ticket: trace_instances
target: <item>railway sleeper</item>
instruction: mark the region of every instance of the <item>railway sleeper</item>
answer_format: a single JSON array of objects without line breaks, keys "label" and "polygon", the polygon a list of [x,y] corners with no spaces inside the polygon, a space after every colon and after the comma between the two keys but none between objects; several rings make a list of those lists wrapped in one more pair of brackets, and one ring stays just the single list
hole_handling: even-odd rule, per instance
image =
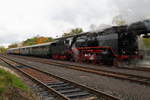
[{"label": "railway sleeper", "polygon": [[51,86],[52,88],[59,87],[64,87],[70,85],[69,83],[64,83],[66,84],[54,85],[48,85]]},{"label": "railway sleeper", "polygon": [[74,88],[76,89],[72,89],[59,91],[60,93],[64,94],[76,92],[81,92],[82,90],[78,88]]},{"label": "railway sleeper", "polygon": [[68,86],[64,87],[58,87],[54,88],[56,91],[69,89],[74,89],[76,87],[72,86]]},{"label": "railway sleeper", "polygon": [[75,99],[79,98],[77,99],[81,98],[84,99],[82,98],[86,98],[86,99],[90,97],[90,98],[94,96],[95,95],[92,95],[89,93],[80,89],[81,88],[76,88],[76,87],[69,84],[70,83],[62,82],[59,82],[55,83],[48,83],[47,85],[52,88],[53,88],[57,91],[58,91],[64,95],[71,99]]},{"label": "railway sleeper", "polygon": [[68,94],[64,95],[71,99],[76,99],[83,98],[85,99],[95,96],[86,92],[77,92],[79,93]]},{"label": "railway sleeper", "polygon": [[58,82],[54,82],[48,83],[46,84],[50,86],[51,85],[58,85],[65,84],[65,82],[59,81]]}]

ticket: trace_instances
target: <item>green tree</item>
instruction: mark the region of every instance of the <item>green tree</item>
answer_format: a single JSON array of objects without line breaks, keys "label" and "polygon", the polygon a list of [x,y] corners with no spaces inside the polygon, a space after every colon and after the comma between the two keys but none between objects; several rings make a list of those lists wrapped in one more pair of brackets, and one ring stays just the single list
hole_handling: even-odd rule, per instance
[{"label": "green tree", "polygon": [[113,24],[120,26],[122,25],[126,25],[127,24],[125,19],[124,19],[122,15],[118,15],[114,17],[112,21]]},{"label": "green tree", "polygon": [[18,46],[17,43],[12,43],[14,44],[11,44],[7,47],[10,48],[16,48]]},{"label": "green tree", "polygon": [[36,41],[37,37],[32,37],[34,38],[30,38],[24,41],[23,42],[23,46],[27,46],[36,44]]},{"label": "green tree", "polygon": [[143,38],[143,43],[146,47],[150,47],[150,39],[148,38]]},{"label": "green tree", "polygon": [[81,28],[74,28],[76,29],[71,29],[71,31],[67,33],[64,33],[62,36],[64,37],[74,35],[79,34],[83,32],[83,29]]},{"label": "green tree", "polygon": [[3,46],[0,46],[0,53],[2,53],[6,52],[7,49]]}]

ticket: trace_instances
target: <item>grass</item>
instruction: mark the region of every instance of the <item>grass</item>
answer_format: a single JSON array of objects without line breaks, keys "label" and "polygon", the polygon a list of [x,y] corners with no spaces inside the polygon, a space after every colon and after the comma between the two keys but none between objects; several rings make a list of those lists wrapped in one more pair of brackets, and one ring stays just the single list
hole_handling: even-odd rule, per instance
[{"label": "grass", "polygon": [[28,88],[23,82],[20,78],[15,75],[12,74],[2,69],[0,69],[0,100],[5,100],[3,99],[2,98],[8,95],[5,94],[11,95],[13,91],[18,89],[22,91],[27,91],[28,89]]}]

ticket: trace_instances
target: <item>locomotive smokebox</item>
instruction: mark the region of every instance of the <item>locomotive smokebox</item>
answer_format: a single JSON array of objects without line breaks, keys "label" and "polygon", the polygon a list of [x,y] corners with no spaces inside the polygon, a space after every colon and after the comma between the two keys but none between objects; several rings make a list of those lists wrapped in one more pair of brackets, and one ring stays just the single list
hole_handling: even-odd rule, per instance
[{"label": "locomotive smokebox", "polygon": [[147,33],[142,37],[145,38],[150,38],[150,33],[149,35],[150,31],[150,20],[146,20],[142,22],[144,23],[146,28],[147,28]]},{"label": "locomotive smokebox", "polygon": [[128,26],[128,31],[129,33],[133,33],[137,35],[142,35],[143,34],[144,35],[143,38],[149,38],[150,37],[149,32],[150,34],[150,20],[143,20],[145,21],[140,21],[132,24]]}]

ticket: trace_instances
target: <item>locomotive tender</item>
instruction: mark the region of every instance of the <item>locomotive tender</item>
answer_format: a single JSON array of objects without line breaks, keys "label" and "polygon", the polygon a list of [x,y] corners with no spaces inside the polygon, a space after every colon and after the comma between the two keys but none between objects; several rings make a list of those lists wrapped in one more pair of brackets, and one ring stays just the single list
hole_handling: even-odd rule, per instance
[{"label": "locomotive tender", "polygon": [[7,51],[8,54],[14,54],[19,55],[32,56],[49,57],[53,59],[70,60],[79,62],[83,62],[104,63],[108,63],[112,64],[116,61],[118,60],[122,61],[132,59],[138,58],[142,57],[139,52],[137,37],[144,33],[144,37],[149,37],[147,33],[150,33],[150,22],[149,20],[145,20],[141,22],[137,22],[130,25],[120,26],[115,26],[102,30],[104,31],[94,32],[90,32],[82,33],[77,35],[59,38],[54,41],[55,42],[40,44],[38,45],[28,46],[17,48],[12,48]]}]

